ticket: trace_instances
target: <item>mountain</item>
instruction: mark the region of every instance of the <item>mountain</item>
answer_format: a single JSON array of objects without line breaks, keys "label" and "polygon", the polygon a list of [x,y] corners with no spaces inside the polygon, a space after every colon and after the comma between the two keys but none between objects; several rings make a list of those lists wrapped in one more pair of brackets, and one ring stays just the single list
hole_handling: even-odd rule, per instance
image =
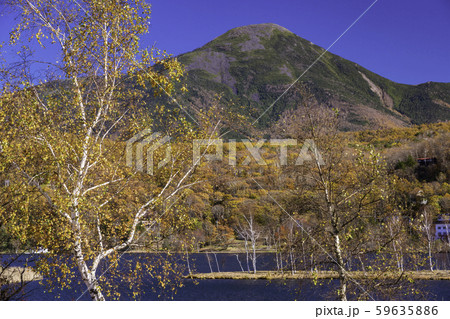
[{"label": "mountain", "polygon": [[[222,95],[222,102],[243,107],[245,113],[255,119],[277,100],[284,91],[323,53],[321,59],[307,71],[301,80],[322,104],[339,108],[345,116],[344,130],[354,130],[387,127],[395,127],[450,120],[450,83],[438,83],[430,82],[418,85],[408,85],[396,83],[374,73],[353,62],[328,52],[324,53],[324,49],[276,24],[258,24],[235,28],[229,31],[196,50],[181,55],[177,58],[186,66],[187,73],[186,80],[189,91],[182,99],[193,105],[209,105],[217,94]],[[258,122],[259,128],[264,129],[273,125],[282,113],[287,109],[298,107],[300,102],[298,91],[291,89],[273,105]]]}]

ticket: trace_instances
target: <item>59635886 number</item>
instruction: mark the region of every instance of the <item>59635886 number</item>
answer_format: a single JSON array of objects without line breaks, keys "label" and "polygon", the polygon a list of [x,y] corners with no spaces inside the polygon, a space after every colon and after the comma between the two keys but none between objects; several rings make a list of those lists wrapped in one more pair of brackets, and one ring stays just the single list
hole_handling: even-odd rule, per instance
[{"label": "59635886 number", "polygon": [[420,316],[424,315],[427,316],[429,315],[434,316],[438,315],[438,306],[414,306],[376,306],[376,316],[397,316],[395,315],[403,316]]}]

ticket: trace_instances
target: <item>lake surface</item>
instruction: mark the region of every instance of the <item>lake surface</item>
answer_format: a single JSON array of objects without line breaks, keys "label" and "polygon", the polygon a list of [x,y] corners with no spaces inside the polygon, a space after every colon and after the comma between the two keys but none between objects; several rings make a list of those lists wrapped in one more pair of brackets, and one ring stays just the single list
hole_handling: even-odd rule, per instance
[{"label": "lake surface", "polygon": [[[280,280],[233,280],[229,279],[213,280],[195,280],[187,279],[183,281],[183,287],[178,289],[176,294],[164,294],[158,297],[158,293],[152,292],[153,283],[150,279],[144,281],[142,288],[143,293],[140,297],[141,300],[215,301],[219,300],[230,301],[239,301],[243,300],[252,301],[279,301],[306,300],[310,301],[331,300],[335,298],[333,293],[338,285],[338,280],[324,280],[315,285],[312,280],[296,280],[292,279]],[[235,254],[208,254],[194,254],[189,258],[190,265],[197,272],[223,271],[242,271]],[[83,285],[76,285],[71,289],[55,292],[47,292],[45,286],[38,282],[32,282],[27,287],[27,293],[23,300],[40,300],[44,301],[59,300],[90,300],[89,294],[85,294],[80,298],[85,288]],[[418,287],[427,294],[426,300],[450,300],[450,280],[435,281],[431,280],[417,282]],[[276,268],[273,254],[261,254],[258,260],[258,270],[272,270]],[[132,300],[129,287],[123,286],[118,289],[122,294],[120,300]],[[239,253],[239,260],[244,269],[246,268],[245,255]],[[137,254],[126,254],[124,260],[132,260],[136,258]],[[15,265],[19,265],[24,261],[18,261]]]}]

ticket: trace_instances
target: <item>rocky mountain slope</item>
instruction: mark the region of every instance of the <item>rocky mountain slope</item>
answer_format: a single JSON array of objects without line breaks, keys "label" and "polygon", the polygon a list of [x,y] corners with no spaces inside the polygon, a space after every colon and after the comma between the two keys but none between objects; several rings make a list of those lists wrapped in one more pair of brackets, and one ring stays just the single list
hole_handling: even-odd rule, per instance
[{"label": "rocky mountain slope", "polygon": [[[304,73],[325,50],[282,27],[275,24],[259,24],[236,28],[229,31],[198,49],[179,56],[179,60],[186,66],[187,72],[186,80],[189,91],[183,98],[184,103],[199,107],[210,105],[215,96],[221,94],[223,103],[242,106],[243,112],[254,120],[271,105],[277,101],[273,106],[258,122],[259,128],[266,129],[273,125],[282,113],[287,109],[299,107],[301,99],[297,90],[291,89],[282,98],[277,99],[298,77]],[[344,130],[354,130],[385,127],[395,127],[450,120],[450,83],[438,83],[430,82],[415,86],[396,83],[380,76],[352,62],[328,52],[305,73],[301,80],[315,96],[319,102],[329,106],[339,108],[345,116]]]}]

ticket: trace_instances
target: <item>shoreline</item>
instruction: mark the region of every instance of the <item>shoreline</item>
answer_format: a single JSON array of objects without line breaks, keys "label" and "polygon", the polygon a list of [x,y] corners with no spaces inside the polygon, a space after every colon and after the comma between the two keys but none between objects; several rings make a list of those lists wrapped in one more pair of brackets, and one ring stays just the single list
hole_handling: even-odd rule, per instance
[{"label": "shoreline", "polygon": [[[29,267],[23,268],[25,267],[9,267],[1,274],[0,279],[4,280],[8,283],[13,284],[17,283],[35,281],[39,281],[43,279],[42,275],[36,272]],[[2,267],[0,267],[0,272],[2,271]]]},{"label": "shoreline", "polygon": [[[294,274],[288,271],[282,273],[274,271],[257,271],[256,274],[245,272],[224,272],[202,273],[194,273],[184,277],[185,279],[230,279],[237,280],[260,279],[266,280],[279,279],[339,279],[338,271],[320,271],[316,272],[304,271],[298,271]],[[374,272],[353,271],[349,272],[349,276],[355,279],[397,279],[403,276],[406,278],[414,280],[450,280],[450,271],[406,271],[402,273],[400,272]]]},{"label": "shoreline", "polygon": [[[293,274],[288,271],[283,273],[275,271],[257,271],[256,274],[247,272],[238,271],[236,272],[221,272],[199,273],[194,273],[184,276],[183,279],[213,279],[218,280],[222,279],[243,280],[264,280],[287,279],[338,279],[339,275],[337,271],[319,271],[315,272],[307,271],[298,271]],[[349,272],[350,277],[356,279],[371,279],[375,280],[394,279],[398,279],[403,276],[405,278],[415,280],[450,280],[450,270],[444,271],[427,271],[422,271],[389,272],[373,272],[353,271]],[[5,279],[13,284],[22,282],[39,281],[44,277],[29,267],[9,267],[0,277],[0,279]],[[0,273],[2,269],[0,266]]]}]

